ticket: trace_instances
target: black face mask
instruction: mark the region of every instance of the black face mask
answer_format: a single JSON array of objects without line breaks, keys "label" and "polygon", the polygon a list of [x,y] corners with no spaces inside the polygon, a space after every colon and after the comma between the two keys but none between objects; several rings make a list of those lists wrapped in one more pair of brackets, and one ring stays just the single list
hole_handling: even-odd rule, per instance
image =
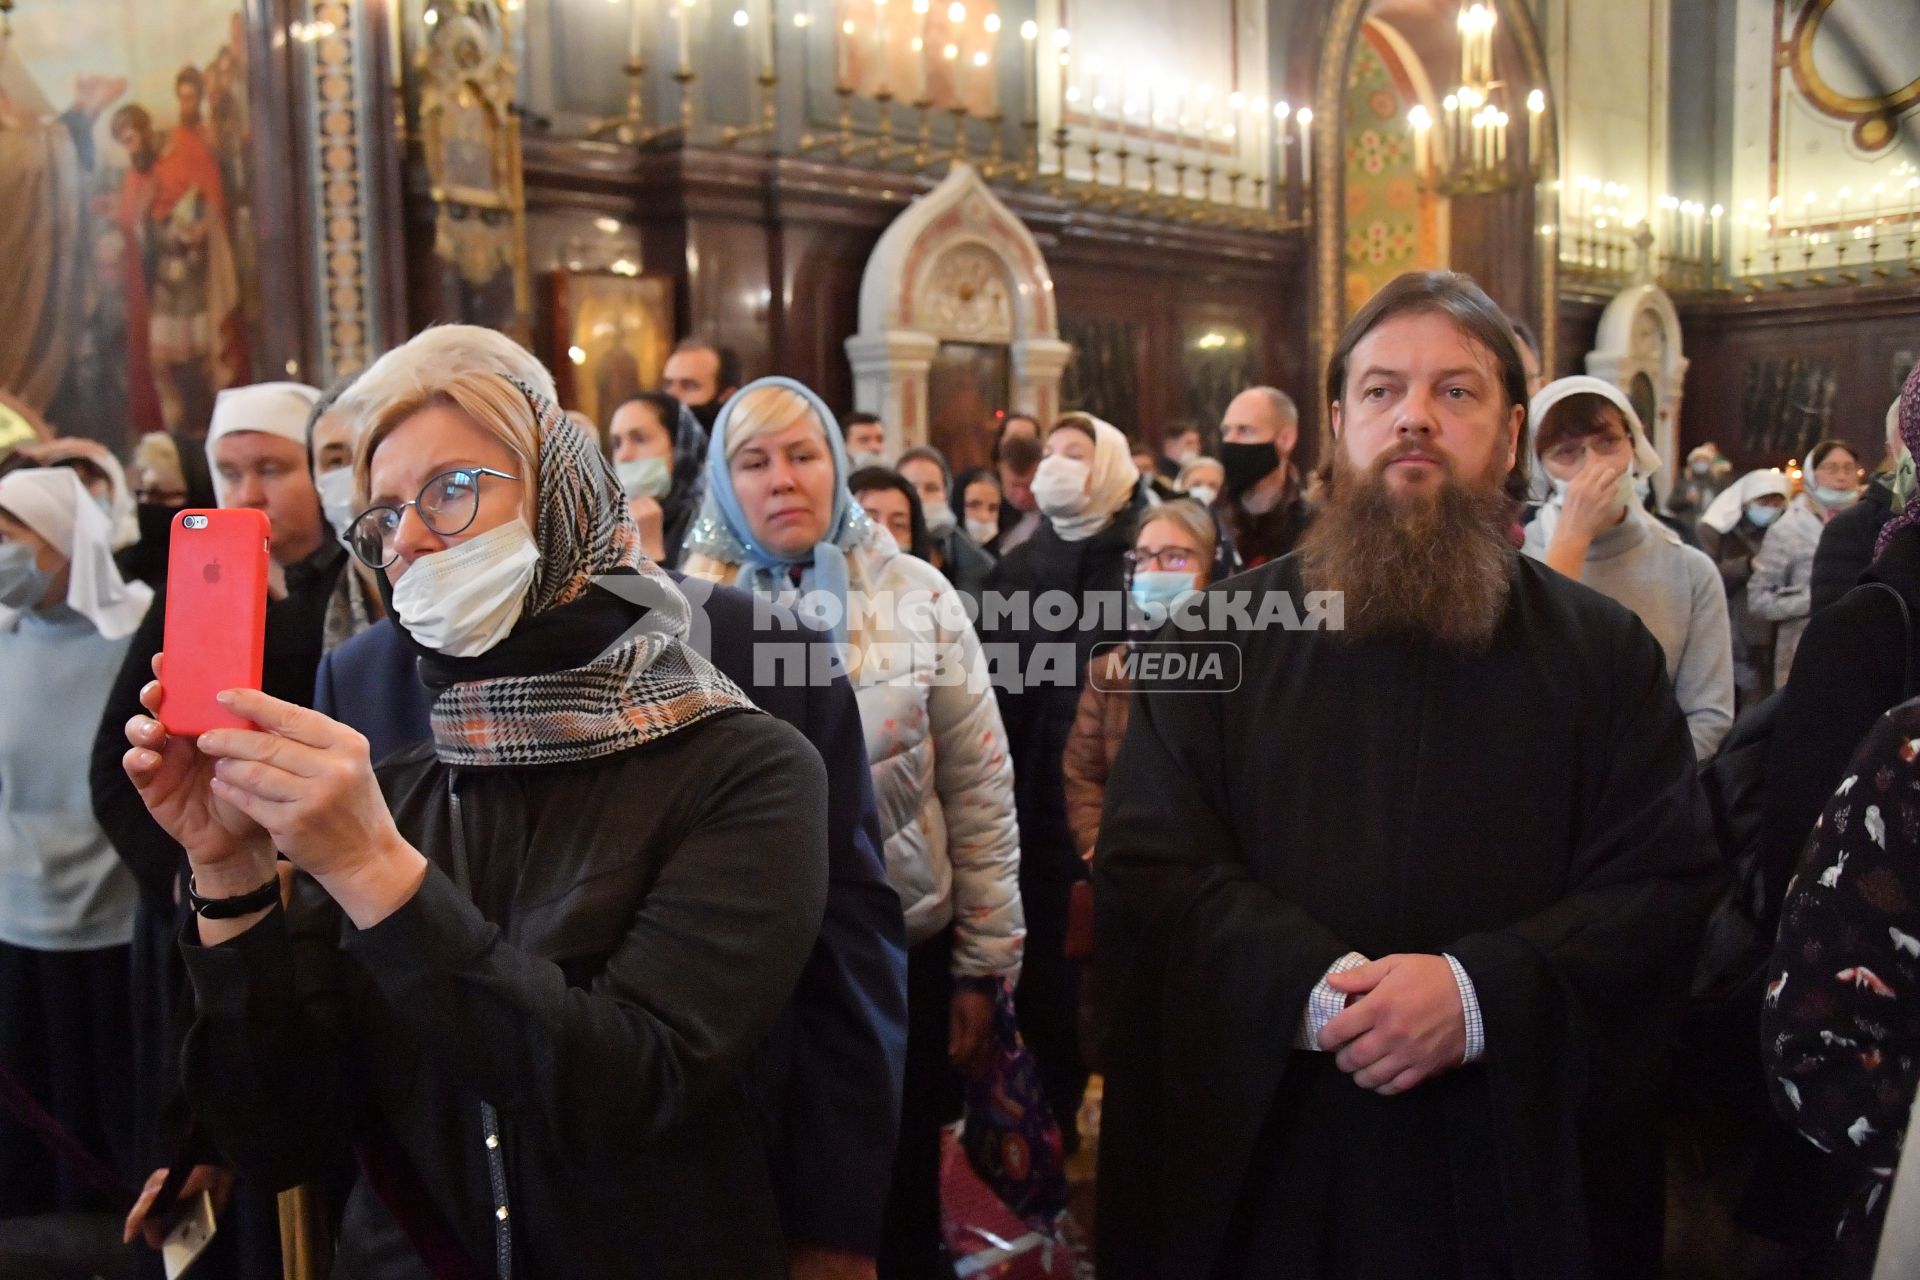
[{"label": "black face mask", "polygon": [[1272,442],[1253,444],[1225,443],[1220,446],[1219,457],[1224,473],[1224,490],[1229,497],[1237,499],[1277,469],[1281,461],[1277,446]]},{"label": "black face mask", "polygon": [[723,402],[717,397],[705,404],[684,406],[710,435]]}]

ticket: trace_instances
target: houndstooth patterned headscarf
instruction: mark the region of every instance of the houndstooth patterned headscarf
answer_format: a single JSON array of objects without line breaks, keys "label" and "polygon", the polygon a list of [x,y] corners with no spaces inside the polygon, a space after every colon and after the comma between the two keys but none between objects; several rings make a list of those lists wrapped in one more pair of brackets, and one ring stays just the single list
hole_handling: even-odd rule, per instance
[{"label": "houndstooth patterned headscarf", "polygon": [[540,674],[496,677],[451,684],[438,694],[430,714],[438,757],[449,764],[472,767],[557,764],[603,757],[657,739],[717,714],[758,709],[737,686],[683,641],[691,625],[691,607],[676,583],[645,555],[612,466],[582,431],[530,386],[509,378],[530,402],[539,430],[537,538],[540,556],[523,617],[534,617],[581,598],[602,575],[620,574],[621,596],[647,604],[644,618],[612,647],[585,666]]}]

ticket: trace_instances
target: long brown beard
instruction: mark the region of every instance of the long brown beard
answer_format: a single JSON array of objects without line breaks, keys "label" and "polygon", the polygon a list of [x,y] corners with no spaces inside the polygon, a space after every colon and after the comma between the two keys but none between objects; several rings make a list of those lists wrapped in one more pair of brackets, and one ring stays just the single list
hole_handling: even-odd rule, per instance
[{"label": "long brown beard", "polygon": [[1505,608],[1515,552],[1509,535],[1517,507],[1501,488],[1506,469],[1498,456],[1487,474],[1462,482],[1442,457],[1447,474],[1434,494],[1394,494],[1385,478],[1385,469],[1403,450],[1389,451],[1364,472],[1354,468],[1336,444],[1333,467],[1320,508],[1300,544],[1303,581],[1308,589],[1344,592],[1344,631],[1353,638],[1390,633],[1425,635],[1453,647],[1477,652],[1486,650]]}]

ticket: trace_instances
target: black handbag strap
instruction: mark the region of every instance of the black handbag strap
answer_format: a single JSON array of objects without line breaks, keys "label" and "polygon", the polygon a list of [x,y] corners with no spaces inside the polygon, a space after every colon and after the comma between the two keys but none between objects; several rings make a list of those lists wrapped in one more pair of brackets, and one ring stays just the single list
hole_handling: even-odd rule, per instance
[{"label": "black handbag strap", "polygon": [[1903,640],[1902,650],[1903,668],[1900,697],[1897,702],[1903,703],[1913,698],[1916,693],[1914,681],[1913,632],[1911,609],[1904,595],[1890,584],[1877,581],[1869,581],[1858,584],[1853,591],[1877,590],[1891,597],[1898,608],[1902,622]]}]

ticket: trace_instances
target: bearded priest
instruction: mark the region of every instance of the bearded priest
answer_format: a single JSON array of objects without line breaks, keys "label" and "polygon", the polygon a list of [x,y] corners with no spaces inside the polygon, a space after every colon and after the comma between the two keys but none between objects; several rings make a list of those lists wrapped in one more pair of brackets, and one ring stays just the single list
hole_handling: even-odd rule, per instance
[{"label": "bearded priest", "polygon": [[[1138,684],[1128,736],[1113,769],[1094,869],[1098,956],[1112,988],[1103,1002],[1106,1076],[1098,1208],[1101,1277],[1616,1278],[1658,1274],[1662,1220],[1661,1077],[1674,1018],[1716,883],[1716,860],[1698,827],[1693,753],[1657,641],[1626,608],[1516,552],[1513,531],[1525,469],[1526,379],[1513,331],[1492,300],[1464,275],[1413,272],[1390,283],[1354,317],[1332,353],[1326,389],[1332,432],[1324,505],[1297,551],[1192,601],[1180,640],[1231,644],[1240,668],[1209,687]],[[1259,627],[1272,617],[1339,620],[1343,626]],[[1251,606],[1212,608],[1250,590]]]}]

